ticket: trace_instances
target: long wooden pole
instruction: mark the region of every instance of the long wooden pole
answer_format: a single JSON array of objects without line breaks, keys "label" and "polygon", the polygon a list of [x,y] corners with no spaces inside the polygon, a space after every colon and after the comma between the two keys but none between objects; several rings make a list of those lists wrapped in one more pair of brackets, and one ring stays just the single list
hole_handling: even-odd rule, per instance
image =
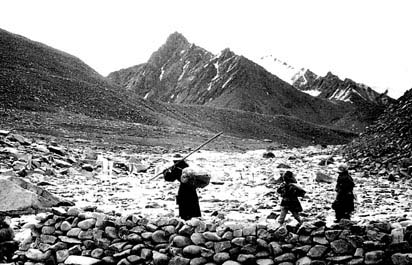
[{"label": "long wooden pole", "polygon": [[[194,153],[201,149],[204,146],[212,141],[224,133],[222,132],[220,132],[214,136],[203,143],[187,155],[181,159],[180,159],[176,162],[175,162],[173,166],[169,167],[170,168],[174,166],[180,162],[186,159]],[[150,180],[154,180],[155,179],[162,174],[163,174],[163,171],[162,171],[150,179]]]}]

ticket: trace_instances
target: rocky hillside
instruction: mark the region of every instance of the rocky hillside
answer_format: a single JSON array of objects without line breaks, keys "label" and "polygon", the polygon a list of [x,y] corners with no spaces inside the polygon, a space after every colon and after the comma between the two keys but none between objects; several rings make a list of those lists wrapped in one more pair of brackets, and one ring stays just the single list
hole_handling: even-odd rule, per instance
[{"label": "rocky hillside", "polygon": [[143,100],[133,102],[129,101],[127,95],[111,84],[103,77],[76,57],[23,37],[0,29],[0,108],[8,109],[13,108],[38,111],[39,110],[56,112],[63,110],[84,114],[100,118],[114,118],[147,123],[157,123],[156,115],[152,112]]},{"label": "rocky hillside", "polygon": [[[76,57],[23,37],[1,30],[0,47],[0,124],[8,128],[18,128],[26,131],[59,134],[63,131],[75,134],[79,132],[88,134],[100,130],[122,136],[133,127],[136,131],[132,135],[145,137],[149,135],[160,136],[158,131],[194,131],[198,130],[215,132],[219,130],[241,138],[270,139],[276,142],[297,145],[313,143],[313,139],[322,144],[343,143],[351,139],[354,134],[331,129],[303,121],[291,116],[282,116],[276,117],[237,110],[198,105],[183,105],[154,100],[155,96],[138,97],[134,91],[124,90],[101,76]],[[139,66],[145,69],[140,78],[149,80],[153,71],[149,70],[150,64]],[[185,91],[193,104],[199,98],[196,93]],[[164,64],[161,56],[155,56],[150,60],[156,65]],[[191,47],[200,55],[207,54],[203,49]],[[159,53],[171,53],[167,49],[174,44],[165,46]],[[119,120],[119,129],[113,130],[114,120]],[[172,78],[173,74],[165,74],[165,80]],[[162,95],[162,89],[150,91]],[[185,44],[177,38],[177,43]],[[168,137],[166,133],[161,137]],[[189,44],[183,47],[190,48]],[[174,41],[173,37],[168,41]]]},{"label": "rocky hillside", "polygon": [[178,33],[170,35],[165,44],[152,54],[148,62],[112,73],[107,77],[125,89],[133,91],[145,99],[156,99],[166,102],[184,104],[193,104],[246,111],[269,115],[283,115],[294,116],[314,123],[330,125],[340,120],[351,108],[350,104],[336,102],[332,103],[326,100],[312,97],[296,89],[276,76],[268,72],[264,68],[242,56],[238,56],[228,49],[223,50],[220,54],[215,55],[187,41],[185,37]]},{"label": "rocky hillside", "polygon": [[350,144],[345,150],[347,156],[351,159],[355,166],[362,166],[368,172],[372,174],[384,174],[391,173],[393,177],[406,177],[410,178],[412,175],[412,122],[412,89],[406,92],[399,100],[398,103],[390,105],[374,124],[368,128],[364,134]]}]

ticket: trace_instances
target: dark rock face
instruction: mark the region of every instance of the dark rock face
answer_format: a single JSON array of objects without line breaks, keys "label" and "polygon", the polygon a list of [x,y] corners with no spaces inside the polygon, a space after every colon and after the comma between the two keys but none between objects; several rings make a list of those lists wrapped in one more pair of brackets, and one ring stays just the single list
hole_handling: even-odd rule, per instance
[{"label": "dark rock face", "polygon": [[332,125],[344,117],[347,112],[353,109],[352,104],[340,103],[332,103],[326,100],[312,97],[300,91],[267,71],[262,67],[242,56],[237,55],[228,49],[224,49],[219,55],[215,55],[189,42],[180,33],[174,33],[167,39],[166,43],[155,52],[146,63],[111,73],[108,78],[127,90],[131,90],[146,99],[154,99],[172,103],[204,105],[220,108],[233,109],[269,115],[283,115],[294,116],[314,123]]},{"label": "dark rock face", "polygon": [[398,103],[390,105],[374,124],[367,129],[365,133],[351,143],[345,150],[347,156],[358,166],[362,166],[372,174],[387,174],[389,170],[394,176],[403,177],[410,177],[412,174],[412,122],[412,90],[409,90],[399,99]]}]

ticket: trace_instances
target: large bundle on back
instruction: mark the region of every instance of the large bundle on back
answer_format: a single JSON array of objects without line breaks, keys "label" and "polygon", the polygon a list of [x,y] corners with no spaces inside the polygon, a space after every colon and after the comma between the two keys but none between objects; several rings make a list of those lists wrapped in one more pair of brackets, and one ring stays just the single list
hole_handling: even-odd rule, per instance
[{"label": "large bundle on back", "polygon": [[292,192],[298,197],[304,197],[306,193],[306,191],[301,187],[295,183],[291,183],[289,184],[290,186],[291,192]]},{"label": "large bundle on back", "polygon": [[210,173],[205,170],[201,168],[188,167],[183,169],[181,177],[181,182],[184,183],[188,183],[196,187],[197,188],[203,188],[207,186],[210,182],[211,177]]}]

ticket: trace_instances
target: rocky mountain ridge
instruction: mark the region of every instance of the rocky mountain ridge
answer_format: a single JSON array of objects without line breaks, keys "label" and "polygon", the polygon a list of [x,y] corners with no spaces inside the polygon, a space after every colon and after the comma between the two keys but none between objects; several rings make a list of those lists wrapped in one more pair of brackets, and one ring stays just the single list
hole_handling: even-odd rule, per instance
[{"label": "rocky mountain ridge", "polygon": [[354,108],[345,102],[331,102],[327,100],[312,97],[296,89],[276,76],[271,74],[259,65],[242,56],[237,55],[228,49],[224,49],[220,54],[214,55],[194,44],[190,44],[183,35],[177,32],[169,36],[165,44],[152,54],[148,62],[109,74],[108,78],[118,85],[129,91],[133,91],[145,99],[154,99],[172,103],[185,104],[195,104],[222,108],[235,109],[269,115],[283,115],[294,116],[304,120],[320,124],[331,125],[343,120],[348,123],[351,117],[344,116]]},{"label": "rocky mountain ridge", "polygon": [[384,93],[379,93],[377,92],[369,86],[361,83],[358,83],[348,78],[342,80],[336,75],[330,72],[323,76],[318,75],[306,68],[297,68],[273,56],[270,55],[259,58],[258,63],[265,67],[269,71],[274,74],[277,75],[290,84],[299,89],[313,96],[314,96],[335,101],[342,101],[357,104],[370,104],[379,106],[394,102],[394,100],[387,95],[387,91]]},{"label": "rocky mountain ridge", "polygon": [[[126,138],[132,141],[125,133],[138,137],[158,136],[167,137],[176,130],[180,132],[201,131],[208,134],[220,131],[237,137],[249,139],[270,139],[276,142],[298,145],[311,143],[313,139],[322,144],[343,143],[355,136],[355,134],[324,127],[290,116],[280,116],[276,117],[232,109],[216,108],[214,106],[174,104],[149,98],[140,97],[128,89],[124,90],[97,73],[78,58],[48,46],[0,29],[0,123],[7,128],[18,128],[25,131],[58,134],[65,132],[85,134],[96,132],[100,137],[109,131],[122,138]],[[190,44],[176,36],[169,39],[172,45],[167,45],[159,53],[152,56],[153,65],[136,66],[145,68],[145,74],[140,75],[143,81],[149,83],[153,66],[165,64],[163,53],[172,54],[170,47],[178,46],[183,49],[190,49],[194,51],[187,54],[192,62],[196,62],[196,58],[203,58],[207,52]],[[179,79],[180,73],[168,72],[171,68],[164,71],[162,80]],[[191,92],[186,95],[194,102],[200,97]],[[158,80],[162,72],[159,70],[154,79]],[[113,130],[113,124],[120,124]],[[161,94],[162,90],[152,91]],[[174,142],[174,136],[168,140]]]},{"label": "rocky mountain ridge", "polygon": [[361,104],[374,104],[378,106],[386,105],[390,102],[394,102],[394,100],[387,96],[387,91],[384,93],[378,93],[370,87],[361,83],[357,83],[347,77],[343,80],[329,71],[324,77],[318,76],[309,70],[307,70],[295,80],[293,85],[303,91],[307,91],[312,90],[319,91],[319,97],[335,100]]}]

